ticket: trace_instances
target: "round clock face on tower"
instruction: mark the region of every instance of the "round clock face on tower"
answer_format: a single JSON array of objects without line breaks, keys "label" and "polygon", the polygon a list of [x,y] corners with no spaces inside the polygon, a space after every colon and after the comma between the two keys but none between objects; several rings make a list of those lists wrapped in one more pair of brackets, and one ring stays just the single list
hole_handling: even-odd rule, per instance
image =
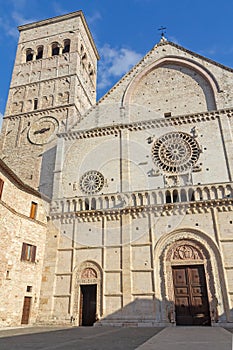
[{"label": "round clock face on tower", "polygon": [[58,130],[59,123],[57,119],[53,117],[41,117],[41,118],[34,122],[33,123],[30,128],[28,132],[28,138],[32,144],[42,145],[48,143],[54,138]]}]

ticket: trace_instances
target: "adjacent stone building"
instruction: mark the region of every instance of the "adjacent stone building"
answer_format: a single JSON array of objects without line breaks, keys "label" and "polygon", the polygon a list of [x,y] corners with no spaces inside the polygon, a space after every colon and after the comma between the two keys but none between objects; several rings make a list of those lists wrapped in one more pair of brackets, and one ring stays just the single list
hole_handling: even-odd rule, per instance
[{"label": "adjacent stone building", "polygon": [[[117,325],[150,326],[227,324],[233,322],[233,261],[232,257],[233,237],[232,196],[233,155],[232,132],[233,70],[174,44],[164,38],[95,105],[97,51],[81,11],[20,27],[20,38],[2,133],[2,155],[4,160],[23,180],[51,198],[46,239],[42,234],[41,239],[46,246],[42,273],[38,277],[41,282],[39,306],[36,323],[89,325]],[[36,322],[32,316],[28,322]]]},{"label": "adjacent stone building", "polygon": [[42,199],[40,193],[21,181],[3,161],[0,161],[0,215],[1,229],[0,252],[0,282],[1,286],[0,297],[1,301],[0,314],[0,320],[1,326],[6,326],[23,324],[27,324],[30,316],[30,323],[36,323],[39,306],[42,270],[44,259],[45,243],[47,231],[47,218],[49,206],[49,200],[45,198]]}]

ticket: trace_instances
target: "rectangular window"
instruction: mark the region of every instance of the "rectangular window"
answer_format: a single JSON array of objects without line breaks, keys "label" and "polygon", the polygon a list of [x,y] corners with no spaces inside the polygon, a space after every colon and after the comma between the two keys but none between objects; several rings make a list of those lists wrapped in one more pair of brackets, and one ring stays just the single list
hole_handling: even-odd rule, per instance
[{"label": "rectangular window", "polygon": [[34,99],[34,110],[37,110],[38,108],[38,99]]},{"label": "rectangular window", "polygon": [[26,291],[27,292],[32,292],[32,286],[27,286]]},{"label": "rectangular window", "polygon": [[4,182],[1,178],[0,180],[0,198],[1,200],[3,189]]},{"label": "rectangular window", "polygon": [[37,203],[33,202],[31,202],[31,203],[30,218],[35,219],[36,217],[37,207]]},{"label": "rectangular window", "polygon": [[36,250],[36,246],[25,243],[23,243],[22,250],[21,259],[22,261],[26,261],[35,262]]}]

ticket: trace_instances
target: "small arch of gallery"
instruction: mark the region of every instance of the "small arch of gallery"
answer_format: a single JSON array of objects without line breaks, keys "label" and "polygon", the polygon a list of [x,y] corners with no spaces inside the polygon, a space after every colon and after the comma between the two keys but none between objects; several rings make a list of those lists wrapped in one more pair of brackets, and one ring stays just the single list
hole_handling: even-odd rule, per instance
[{"label": "small arch of gallery", "polygon": [[[22,59],[22,63],[36,61],[45,58],[49,58],[66,54],[70,53],[72,50],[72,43],[71,39],[67,38],[61,41],[54,41],[46,45],[39,45],[33,48],[31,47],[24,49]],[[82,65],[87,71],[91,78],[95,76],[95,71],[93,65],[90,61],[87,51],[81,42],[78,46],[78,51],[80,56],[80,60]]]},{"label": "small arch of gallery", "polygon": [[[64,54],[70,52],[71,43],[71,39],[64,39],[61,43],[56,41],[51,43],[47,47],[48,57],[50,57]],[[36,49],[28,48],[25,51],[25,61],[27,62],[37,60],[44,58],[45,53],[46,51],[44,45],[40,45],[35,48]]]}]

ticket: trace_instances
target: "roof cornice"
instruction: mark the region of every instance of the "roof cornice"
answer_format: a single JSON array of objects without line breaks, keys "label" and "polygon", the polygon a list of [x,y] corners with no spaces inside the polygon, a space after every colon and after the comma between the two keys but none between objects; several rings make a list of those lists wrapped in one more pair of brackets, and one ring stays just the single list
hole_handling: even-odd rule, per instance
[{"label": "roof cornice", "polygon": [[174,47],[191,55],[208,62],[215,65],[228,71],[233,72],[233,68],[231,68],[215,61],[211,59],[194,52],[179,45],[169,41],[164,41],[166,42],[160,42],[157,44],[156,44],[154,48],[156,48],[160,46],[170,45]]},{"label": "roof cornice", "polygon": [[201,55],[187,49],[172,42],[168,41],[163,41],[165,42],[160,42],[156,44],[153,48],[142,57],[136,65],[135,65],[111,88],[97,101],[98,104],[105,100],[122,82],[124,82],[127,77],[134,73],[137,74],[137,70],[143,62],[150,57],[150,56],[158,47],[168,45],[172,46],[182,51],[212,64],[233,73],[233,68],[228,67],[221,64],[204,56]]}]

